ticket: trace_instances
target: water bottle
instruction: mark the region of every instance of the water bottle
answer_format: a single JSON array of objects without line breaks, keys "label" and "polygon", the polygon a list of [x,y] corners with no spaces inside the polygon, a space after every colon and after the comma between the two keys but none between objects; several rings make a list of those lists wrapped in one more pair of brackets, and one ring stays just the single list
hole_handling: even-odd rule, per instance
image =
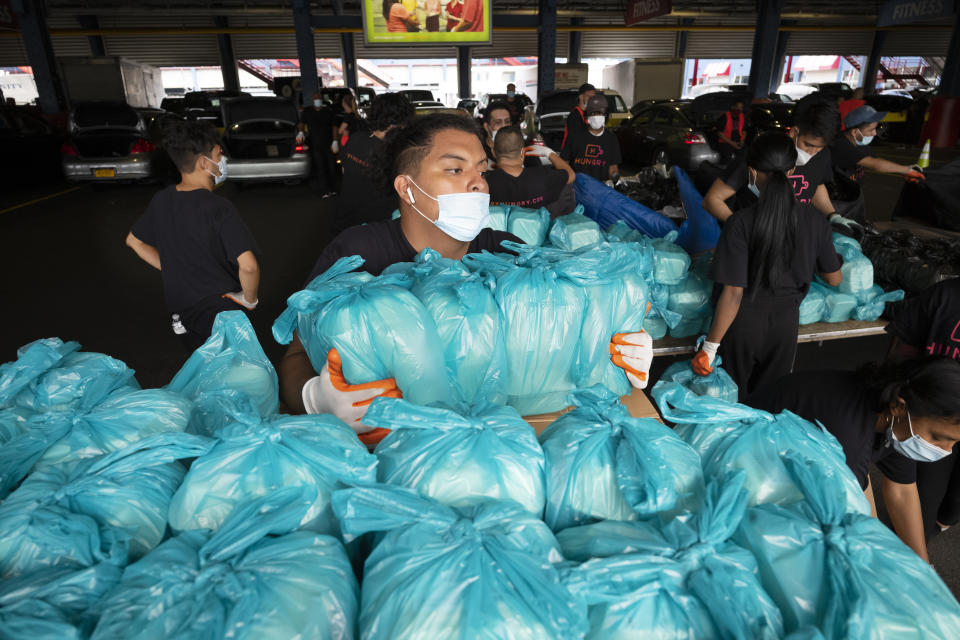
[{"label": "water bottle", "polygon": [[182,335],[187,333],[186,329],[181,322],[179,314],[172,314],[172,328],[173,332],[177,335]]}]

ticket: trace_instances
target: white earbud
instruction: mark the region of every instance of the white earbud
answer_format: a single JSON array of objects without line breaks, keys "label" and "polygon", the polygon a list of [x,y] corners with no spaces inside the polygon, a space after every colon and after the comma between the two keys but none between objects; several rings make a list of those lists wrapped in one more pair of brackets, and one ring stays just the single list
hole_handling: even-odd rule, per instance
[{"label": "white earbud", "polygon": [[412,192],[412,190],[408,185],[407,190],[407,194],[410,200],[411,204],[415,204],[415,199]]}]

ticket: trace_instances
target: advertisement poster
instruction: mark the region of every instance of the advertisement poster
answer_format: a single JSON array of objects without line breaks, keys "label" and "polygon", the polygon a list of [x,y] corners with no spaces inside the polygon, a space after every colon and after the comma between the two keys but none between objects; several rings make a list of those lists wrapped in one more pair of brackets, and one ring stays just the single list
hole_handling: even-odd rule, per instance
[{"label": "advertisement poster", "polygon": [[490,43],[492,29],[491,0],[363,0],[364,33],[367,44],[450,44],[448,45]]}]

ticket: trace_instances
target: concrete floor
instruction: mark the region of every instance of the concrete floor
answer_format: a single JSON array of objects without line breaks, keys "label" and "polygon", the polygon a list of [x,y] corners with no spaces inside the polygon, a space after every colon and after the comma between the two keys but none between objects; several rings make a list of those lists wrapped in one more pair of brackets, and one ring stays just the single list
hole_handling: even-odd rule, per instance
[{"label": "concrete floor", "polygon": [[[160,276],[124,245],[124,237],[160,186],[120,185],[96,191],[88,186],[52,185],[46,188],[0,195],[0,283],[5,301],[4,331],[0,335],[0,363],[15,359],[17,347],[38,338],[52,336],[79,341],[85,350],[107,353],[131,365],[144,388],[165,385],[188,357],[170,329],[169,316],[164,308]],[[308,186],[269,185],[250,187],[240,191],[229,182],[217,192],[235,203],[262,250],[261,304],[254,317],[254,325],[267,354],[276,362],[285,349],[273,341],[269,329],[291,293],[298,291],[329,238],[328,221],[335,207],[335,199],[321,200]],[[886,346],[885,338],[864,338],[800,346],[797,364],[798,369],[827,368],[853,369],[866,361],[882,359]],[[954,529],[936,538],[930,546],[932,562],[956,595],[960,595],[960,532]],[[902,185],[901,180],[868,175],[866,184],[868,212],[875,221],[889,219]],[[916,160],[916,149],[884,149],[884,156],[904,162]],[[655,363],[655,375],[672,362],[665,358]],[[956,153],[934,154],[935,161],[953,158]]]}]

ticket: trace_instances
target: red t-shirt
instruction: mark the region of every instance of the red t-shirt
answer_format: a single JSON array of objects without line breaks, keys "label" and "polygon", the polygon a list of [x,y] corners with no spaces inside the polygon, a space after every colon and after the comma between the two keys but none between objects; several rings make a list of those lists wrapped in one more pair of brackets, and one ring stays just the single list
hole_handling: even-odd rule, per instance
[{"label": "red t-shirt", "polygon": [[464,31],[471,32],[482,32],[484,29],[483,5],[482,0],[465,0],[463,4],[463,13],[462,17],[465,22],[469,22],[470,26]]},{"label": "red t-shirt", "polygon": [[463,14],[463,3],[452,0],[446,6],[446,11],[448,15],[447,27],[446,29],[449,33],[455,28],[459,21],[450,19],[451,18],[460,18]]},{"label": "red t-shirt", "polygon": [[405,20],[409,19],[410,13],[403,7],[401,3],[397,2],[390,7],[389,18],[387,25],[387,31],[394,33],[400,32],[403,33],[407,32],[406,24]]}]

